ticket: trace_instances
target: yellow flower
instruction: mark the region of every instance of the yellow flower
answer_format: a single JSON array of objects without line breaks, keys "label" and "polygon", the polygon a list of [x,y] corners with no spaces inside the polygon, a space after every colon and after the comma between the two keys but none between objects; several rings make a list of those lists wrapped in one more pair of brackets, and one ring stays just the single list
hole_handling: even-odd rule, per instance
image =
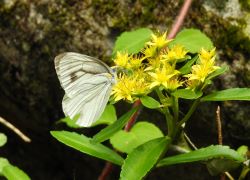
[{"label": "yellow flower", "polygon": [[186,50],[185,49],[182,45],[175,45],[170,49],[168,50],[166,54],[163,54],[161,58],[163,59],[161,60],[167,60],[165,61],[171,62],[171,61],[185,58],[188,51]]},{"label": "yellow flower", "polygon": [[121,100],[121,99],[130,101],[131,102],[133,101],[131,92],[130,87],[131,89],[130,85],[131,86],[129,77],[124,74],[122,74],[117,77],[118,79],[117,83],[113,86],[112,90],[111,95],[114,95],[114,100],[117,101]]},{"label": "yellow flower", "polygon": [[147,74],[144,73],[143,70],[139,69],[140,70],[133,72],[135,73],[129,76],[125,74],[118,76],[117,84],[113,87],[111,95],[112,94],[114,97],[114,99],[116,102],[122,99],[130,102],[134,102],[138,97],[148,94],[150,92],[148,80],[147,82]]},{"label": "yellow flower", "polygon": [[142,72],[136,72],[134,75],[132,82],[133,81],[132,93],[134,97],[139,97],[144,96],[150,92],[149,83],[148,79],[149,79],[148,75],[146,73]]},{"label": "yellow flower", "polygon": [[158,36],[154,34],[151,35],[151,41],[147,43],[148,45],[153,46],[154,46],[160,49],[164,47],[171,41],[173,40],[168,40],[167,37],[167,32],[166,32],[164,33],[163,34]]},{"label": "yellow flower", "polygon": [[214,48],[210,51],[206,51],[203,47],[200,52],[199,57],[201,61],[201,62],[210,60],[211,59],[214,57],[215,57],[215,52],[216,48]]},{"label": "yellow flower", "polygon": [[127,68],[130,69],[138,69],[140,66],[141,68],[142,62],[144,59],[145,58],[141,58],[138,56],[134,57],[131,57],[128,64],[127,63]]},{"label": "yellow flower", "polygon": [[128,53],[124,52],[120,52],[118,51],[116,55],[116,58],[114,59],[114,63],[118,66],[120,67],[127,68],[127,65],[130,59],[130,55],[129,57]]},{"label": "yellow flower", "polygon": [[179,74],[179,71],[175,70],[174,67],[173,67],[167,63],[165,63],[163,67],[155,69],[155,70],[156,71],[147,73],[151,76],[152,76],[153,81],[150,85],[150,89],[154,88],[154,87],[162,85],[166,88],[168,89],[169,85],[168,84],[170,79],[176,75]]},{"label": "yellow flower", "polygon": [[146,56],[144,57],[147,58],[155,57],[155,56],[157,53],[157,48],[154,46],[148,46],[143,50],[142,49],[142,53]]},{"label": "yellow flower", "polygon": [[199,60],[200,60],[197,64],[192,66],[192,69],[191,74],[186,75],[185,77],[188,77],[188,80],[189,88],[193,89],[198,86],[201,84],[199,83],[203,83],[208,76],[210,74],[216,70],[220,68],[221,67],[215,66],[215,49],[211,50],[212,51],[207,51],[203,49],[201,49],[201,51],[199,55]]},{"label": "yellow flower", "polygon": [[176,77],[169,79],[165,85],[164,86],[165,88],[170,90],[173,91],[177,89],[178,87],[182,86],[182,85],[184,82],[179,81],[177,77]]},{"label": "yellow flower", "polygon": [[154,57],[156,58],[149,58],[148,61],[148,67],[144,69],[146,70],[145,71],[153,70],[159,68],[162,64],[162,62],[161,62],[159,57]]}]

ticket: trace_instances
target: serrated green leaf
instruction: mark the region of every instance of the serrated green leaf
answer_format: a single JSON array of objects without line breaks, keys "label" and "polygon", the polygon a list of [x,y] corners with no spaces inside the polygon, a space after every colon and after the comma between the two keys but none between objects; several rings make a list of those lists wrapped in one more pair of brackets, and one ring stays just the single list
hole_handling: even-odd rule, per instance
[{"label": "serrated green leaf", "polygon": [[186,61],[188,62],[179,69],[179,72],[180,70],[181,74],[185,74],[184,75],[189,73],[190,71],[191,73],[191,69],[193,68],[191,68],[193,64],[197,61],[198,57],[198,55],[194,57],[190,60],[188,61]]},{"label": "serrated green leaf", "polygon": [[239,163],[243,162],[245,160],[243,156],[242,156],[234,150],[229,148],[228,146],[217,145],[213,145],[208,147],[199,149],[185,154],[182,154],[165,158],[160,161],[157,165],[157,167],[165,166],[169,165],[187,163],[199,161],[207,161],[213,159],[220,158],[232,160]]},{"label": "serrated green leaf", "polygon": [[162,137],[160,138],[154,139],[147,142],[134,149],[127,157],[124,162],[121,172],[120,177],[121,180],[138,180],[143,178],[154,166],[155,165],[162,154],[168,147],[170,143],[170,138],[166,137]]},{"label": "serrated green leaf", "polygon": [[171,94],[174,96],[179,98],[188,99],[197,99],[202,96],[202,92],[200,91],[196,92],[189,89],[179,89],[175,91]]},{"label": "serrated green leaf", "polygon": [[134,108],[125,114],[112,124],[103,129],[93,137],[93,143],[99,143],[104,141],[108,139],[118,131],[124,127],[125,125],[138,109],[139,108]]},{"label": "serrated green leaf", "polygon": [[0,147],[4,146],[5,145],[7,141],[7,137],[4,133],[0,133]]},{"label": "serrated green leaf", "polygon": [[194,53],[198,53],[202,47],[207,50],[211,50],[213,48],[213,44],[211,40],[203,33],[200,30],[196,29],[185,29],[178,33],[174,40],[170,42],[170,46],[174,45],[175,44],[180,44],[184,46],[189,52]]},{"label": "serrated green leaf", "polygon": [[126,52],[130,54],[138,53],[141,49],[142,50],[146,42],[150,40],[152,32],[150,29],[146,28],[142,28],[129,32],[125,32],[120,35],[117,39],[115,43],[115,44],[112,55],[114,56],[117,52],[117,51],[121,51]]},{"label": "serrated green leaf", "polygon": [[66,145],[71,147],[79,151],[92,156],[97,157],[104,160],[109,161],[115,164],[120,165],[123,163],[123,158],[115,152],[109,148],[99,143],[91,143],[90,138],[87,137],[83,135],[78,134],[74,132],[62,131],[51,131],[51,135],[59,141]]},{"label": "serrated green leaf", "polygon": [[110,104],[108,104],[105,108],[105,109],[101,116],[92,126],[95,126],[101,124],[105,124],[109,125],[113,123],[117,120],[116,111],[114,105]]},{"label": "serrated green leaf", "polygon": [[244,100],[249,101],[250,99],[250,88],[233,88],[231,89],[223,90],[214,92],[202,98],[201,101],[219,101],[236,100]]},{"label": "serrated green leaf", "polygon": [[160,103],[158,101],[151,97],[147,96],[144,96],[140,98],[142,104],[146,107],[150,109],[155,109],[160,108]]},{"label": "serrated green leaf", "polygon": [[4,177],[5,177],[9,180],[30,180],[30,177],[23,171],[17,167],[10,164],[5,166],[4,165],[2,173]]},{"label": "serrated green leaf", "polygon": [[114,148],[122,152],[130,153],[133,149],[146,142],[150,140],[164,136],[160,129],[158,127],[151,123],[147,122],[139,122],[135,124],[129,132],[122,130],[119,131],[110,138],[110,141]]}]

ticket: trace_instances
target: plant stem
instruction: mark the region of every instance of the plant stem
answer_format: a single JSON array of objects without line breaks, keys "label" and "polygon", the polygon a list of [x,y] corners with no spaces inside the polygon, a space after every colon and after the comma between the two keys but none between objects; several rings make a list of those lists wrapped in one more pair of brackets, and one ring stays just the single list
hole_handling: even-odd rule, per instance
[{"label": "plant stem", "polygon": [[[130,132],[130,130],[135,122],[136,122],[137,118],[139,115],[141,111],[141,108],[138,108],[138,109],[130,119],[129,121],[126,125],[124,129],[124,130],[128,132],[129,130]],[[133,104],[132,108],[140,107],[141,106],[141,102],[142,101],[138,100]]]},{"label": "plant stem", "polygon": [[238,180],[244,180],[246,176],[250,171],[250,168],[246,166],[244,166],[242,171]]},{"label": "plant stem", "polygon": [[102,180],[106,179],[108,175],[109,175],[113,168],[113,167],[112,163],[108,162],[106,162],[104,169],[103,169],[101,174],[98,178],[98,180]]},{"label": "plant stem", "polygon": [[187,121],[191,116],[197,107],[200,102],[200,98],[199,98],[195,100],[192,105],[188,112],[180,122],[178,122],[178,127],[179,127]]},{"label": "plant stem", "polygon": [[175,122],[178,122],[179,116],[179,108],[178,97],[174,97],[173,95],[173,108],[174,118]]},{"label": "plant stem", "polygon": [[168,108],[166,108],[165,115],[167,123],[168,135],[168,136],[172,138],[172,135],[175,128],[174,126],[173,117],[170,112]]},{"label": "plant stem", "polygon": [[192,1],[193,0],[185,0],[185,1],[176,19],[174,24],[171,28],[171,30],[168,36],[169,40],[170,39],[174,38],[177,32],[178,32],[182,25],[184,20],[191,5]]}]

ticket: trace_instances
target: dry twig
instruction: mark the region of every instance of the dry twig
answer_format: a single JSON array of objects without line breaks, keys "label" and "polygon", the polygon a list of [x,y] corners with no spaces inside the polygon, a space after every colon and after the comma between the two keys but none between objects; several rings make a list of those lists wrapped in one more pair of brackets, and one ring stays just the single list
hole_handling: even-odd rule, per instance
[{"label": "dry twig", "polygon": [[17,128],[6,120],[1,117],[0,118],[0,123],[1,123],[13,131],[22,139],[26,142],[29,142],[27,143],[31,142],[31,139],[24,134]]}]

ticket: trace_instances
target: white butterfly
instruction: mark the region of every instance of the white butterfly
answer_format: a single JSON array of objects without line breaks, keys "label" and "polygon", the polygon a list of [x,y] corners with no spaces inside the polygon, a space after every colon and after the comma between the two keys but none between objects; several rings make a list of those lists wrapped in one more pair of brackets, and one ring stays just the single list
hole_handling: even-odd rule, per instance
[{"label": "white butterfly", "polygon": [[72,119],[77,115],[79,115],[79,118],[76,123],[80,126],[87,127],[91,126],[95,122],[96,122],[101,115],[109,99],[113,83],[115,85],[115,74],[111,68],[101,61],[95,58],[85,55],[77,53],[71,52],[67,52],[56,56],[55,61],[55,68],[62,87],[65,91],[65,95],[62,101],[62,105],[64,113]]}]

